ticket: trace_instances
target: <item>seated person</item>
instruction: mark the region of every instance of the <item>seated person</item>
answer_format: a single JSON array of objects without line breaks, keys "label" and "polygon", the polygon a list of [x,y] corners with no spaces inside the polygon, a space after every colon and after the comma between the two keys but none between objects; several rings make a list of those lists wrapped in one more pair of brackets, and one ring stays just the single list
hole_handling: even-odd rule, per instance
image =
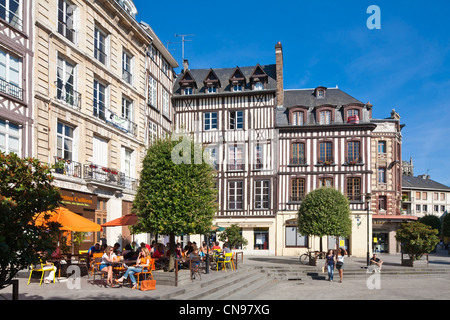
[{"label": "seated person", "polygon": [[221,246],[220,248],[219,243],[220,242],[216,241],[214,246],[212,248],[213,251],[216,250],[220,252],[221,250]]},{"label": "seated person", "polygon": [[119,243],[115,243],[113,249],[115,254],[117,255],[121,255],[120,246],[120,244]]},{"label": "seated person", "polygon": [[383,263],[384,262],[380,259],[376,257],[378,256],[375,254],[373,254],[373,256],[370,260],[371,265],[377,265],[381,270],[381,267]]},{"label": "seated person", "polygon": [[102,253],[101,248],[99,243],[94,244],[96,245],[90,247],[88,251],[89,258],[90,257],[92,257],[94,253]]}]

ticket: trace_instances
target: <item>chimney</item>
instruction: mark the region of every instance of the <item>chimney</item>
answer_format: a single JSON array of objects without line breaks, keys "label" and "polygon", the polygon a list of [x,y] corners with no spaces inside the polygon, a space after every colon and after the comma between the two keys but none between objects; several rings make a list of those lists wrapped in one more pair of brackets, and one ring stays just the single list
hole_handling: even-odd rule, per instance
[{"label": "chimney", "polygon": [[276,59],[276,77],[277,85],[276,89],[277,101],[277,107],[281,107],[284,106],[284,96],[283,75],[283,55],[281,42],[278,42],[275,47]]},{"label": "chimney", "polygon": [[184,59],[183,62],[183,70],[185,71],[189,69],[189,64],[187,59]]}]

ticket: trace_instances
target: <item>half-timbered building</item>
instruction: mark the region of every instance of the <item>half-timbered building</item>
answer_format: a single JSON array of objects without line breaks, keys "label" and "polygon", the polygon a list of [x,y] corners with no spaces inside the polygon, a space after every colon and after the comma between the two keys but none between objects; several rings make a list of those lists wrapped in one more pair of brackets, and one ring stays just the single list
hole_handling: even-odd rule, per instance
[{"label": "half-timbered building", "polygon": [[269,65],[239,66],[232,68],[189,69],[188,63],[184,60],[184,68],[177,78],[174,88],[175,129],[177,133],[184,131],[193,135],[195,141],[203,145],[217,171],[217,179],[219,210],[216,215],[216,221],[220,226],[225,227],[236,224],[242,228],[242,233],[249,241],[246,251],[254,253],[263,252],[275,253],[275,218],[277,206],[276,199],[276,169],[277,137],[275,129],[275,111],[277,91],[277,68],[275,64]]},{"label": "half-timbered building", "polygon": [[[348,197],[354,223],[351,239],[339,239],[341,245],[354,254],[360,251],[364,252],[364,244],[357,231],[362,226],[361,222],[366,223],[366,207],[364,194],[371,192],[371,133],[377,126],[370,122],[372,108],[337,88],[318,87],[313,89],[284,90],[284,105],[277,108],[277,128],[279,132],[278,191],[277,198],[278,250],[284,254],[300,252],[304,247],[319,250],[316,240],[306,235],[297,235],[296,224],[297,211],[306,194],[313,190],[323,187],[334,187]],[[336,239],[330,236],[325,243],[330,249],[335,247]]]},{"label": "half-timbered building", "polygon": [[32,138],[33,118],[32,87],[34,54],[33,53],[33,13],[31,0],[6,0],[0,2],[0,150],[7,153],[14,152],[22,157],[28,157],[32,155]]}]

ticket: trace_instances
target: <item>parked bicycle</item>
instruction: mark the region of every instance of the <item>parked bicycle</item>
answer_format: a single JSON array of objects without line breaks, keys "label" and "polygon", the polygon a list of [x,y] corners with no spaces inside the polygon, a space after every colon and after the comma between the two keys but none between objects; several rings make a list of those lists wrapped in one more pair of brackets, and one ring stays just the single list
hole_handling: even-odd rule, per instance
[{"label": "parked bicycle", "polygon": [[307,252],[302,254],[299,258],[299,262],[303,265],[307,265],[310,264],[310,261],[317,258],[322,259],[325,257],[326,253],[324,252],[316,251],[312,251],[308,250]]}]

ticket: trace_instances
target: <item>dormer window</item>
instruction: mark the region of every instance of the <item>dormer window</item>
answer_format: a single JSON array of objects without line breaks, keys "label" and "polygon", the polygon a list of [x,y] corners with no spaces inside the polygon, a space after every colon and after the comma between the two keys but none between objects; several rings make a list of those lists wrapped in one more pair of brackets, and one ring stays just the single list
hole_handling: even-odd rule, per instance
[{"label": "dormer window", "polygon": [[197,84],[195,80],[189,70],[185,70],[183,75],[179,82],[181,89],[181,93],[185,95],[189,95],[193,94],[195,89],[197,88]]},{"label": "dormer window", "polygon": [[252,89],[255,90],[263,90],[268,81],[268,76],[261,66],[258,64],[255,68],[251,76],[250,77],[250,81],[252,85]]},{"label": "dormer window", "polygon": [[218,89],[221,85],[220,81],[213,69],[210,69],[209,73],[208,73],[203,82],[205,87],[205,92],[210,93],[214,93],[218,92]]},{"label": "dormer window", "polygon": [[236,67],[236,68],[232,75],[229,79],[229,82],[231,89],[232,92],[240,92],[244,90],[246,82],[246,79],[243,74],[239,67]]},{"label": "dormer window", "polygon": [[254,85],[254,90],[263,90],[264,88],[264,86],[262,82],[256,82]]},{"label": "dormer window", "polygon": [[209,93],[216,93],[217,91],[217,87],[213,86],[209,87],[207,89],[208,94]]},{"label": "dormer window", "polygon": [[234,85],[232,88],[233,93],[234,92],[238,92],[243,91],[243,86],[239,84],[236,84],[238,85]]},{"label": "dormer window", "polygon": [[325,87],[320,87],[322,86],[315,88],[315,97],[318,98],[325,98],[326,90],[328,89]]}]

